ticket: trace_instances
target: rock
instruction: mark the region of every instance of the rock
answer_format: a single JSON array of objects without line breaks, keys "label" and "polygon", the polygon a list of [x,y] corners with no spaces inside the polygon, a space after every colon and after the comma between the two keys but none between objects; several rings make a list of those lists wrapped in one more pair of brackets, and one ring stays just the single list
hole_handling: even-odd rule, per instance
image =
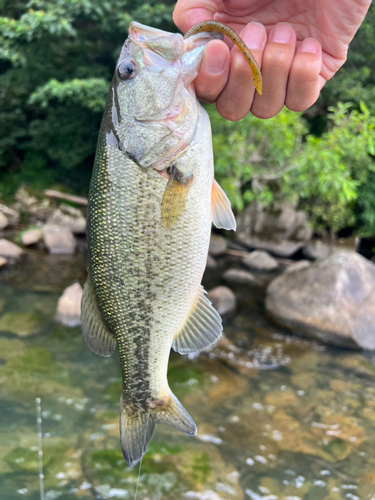
[{"label": "rock", "polygon": [[37,243],[43,239],[43,230],[41,229],[29,229],[22,233],[22,243],[24,246],[28,246],[33,245]]},{"label": "rock", "polygon": [[220,315],[224,315],[234,311],[236,307],[236,298],[232,290],[227,287],[223,286],[218,286],[209,291],[207,295],[208,298],[212,303],[214,307],[219,313]]},{"label": "rock", "polygon": [[21,255],[23,251],[20,247],[13,243],[5,239],[0,239],[0,256],[3,257],[14,259],[18,259]]},{"label": "rock", "polygon": [[4,214],[0,212],[0,230],[2,230],[6,228],[9,224],[9,220],[8,219]]},{"label": "rock", "polygon": [[334,247],[327,244],[320,240],[311,240],[307,245],[303,247],[302,252],[304,256],[308,259],[315,259],[327,257],[329,255],[334,251]]},{"label": "rock", "polygon": [[67,227],[58,226],[54,225],[44,225],[43,229],[44,237],[44,242],[48,249],[51,254],[73,254],[75,251],[76,243],[71,230]]},{"label": "rock", "polygon": [[262,203],[254,202],[246,208],[238,218],[237,223],[237,237],[238,241],[245,244],[249,247],[262,249],[283,257],[288,257],[292,255],[302,247],[305,241],[311,237],[311,230],[307,223],[307,217],[305,213],[301,211],[297,211],[291,203],[287,202],[282,203],[276,202],[265,207]]},{"label": "rock", "polygon": [[209,253],[207,257],[206,269],[216,269],[217,267],[217,263],[215,259],[214,259]]},{"label": "rock", "polygon": [[40,325],[40,318],[38,314],[34,313],[10,312],[3,315],[0,319],[0,331],[8,331],[17,335],[21,337],[25,337],[29,335],[37,332]]},{"label": "rock", "polygon": [[4,215],[7,219],[10,225],[17,225],[19,222],[20,218],[19,213],[15,210],[6,206],[7,205],[0,204],[0,213]]},{"label": "rock", "polygon": [[59,299],[57,307],[57,313],[55,319],[55,321],[65,326],[73,327],[81,325],[81,301],[83,290],[79,283],[75,283],[64,290],[63,295]]},{"label": "rock", "polygon": [[35,222],[41,221],[45,222],[54,210],[49,199],[38,200],[35,196],[29,194],[26,189],[22,185],[19,189],[15,195],[15,199],[14,208],[19,211],[27,212],[30,218],[30,222],[37,223]]},{"label": "rock", "polygon": [[213,234],[211,236],[209,248],[209,254],[213,256],[223,255],[222,254],[226,252],[227,246],[227,240],[221,236],[220,236]]},{"label": "rock", "polygon": [[284,273],[271,282],[267,290],[266,307],[267,314],[277,323],[291,330],[310,337],[314,337],[326,343],[349,347],[360,347],[366,349],[375,349],[375,265],[355,252],[344,250],[334,252],[327,257],[316,261],[304,269],[294,272]]},{"label": "rock", "polygon": [[268,272],[276,270],[279,266],[277,261],[267,253],[263,251],[254,251],[249,254],[243,258],[242,263],[247,267],[259,271],[266,271]]},{"label": "rock", "polygon": [[304,269],[310,266],[311,265],[311,261],[305,260],[299,260],[301,261],[296,261],[296,262],[288,266],[284,271],[284,273],[290,273]]},{"label": "rock", "polygon": [[371,262],[374,262],[375,264],[375,255],[371,258]]},{"label": "rock", "polygon": [[59,209],[55,210],[46,223],[48,224],[60,226],[67,227],[71,230],[73,234],[84,234],[86,231],[86,220],[80,210],[65,204],[61,204]]},{"label": "rock", "polygon": [[234,283],[244,285],[250,285],[261,286],[261,282],[254,275],[247,271],[233,268],[226,270],[223,274],[223,279],[229,283]]},{"label": "rock", "polygon": [[3,257],[0,256],[0,269],[4,267],[7,263],[7,259]]}]

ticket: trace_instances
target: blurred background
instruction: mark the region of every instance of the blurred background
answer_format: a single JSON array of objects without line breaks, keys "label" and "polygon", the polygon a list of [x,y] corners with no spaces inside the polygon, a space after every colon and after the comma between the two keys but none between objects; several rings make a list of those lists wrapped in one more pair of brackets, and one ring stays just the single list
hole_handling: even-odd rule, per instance
[{"label": "blurred background", "polygon": [[[139,480],[138,500],[375,500],[375,101],[375,8],[374,4],[351,45],[347,63],[324,88],[318,102],[304,114],[283,111],[275,118],[263,121],[250,116],[236,123],[223,120],[212,106],[206,106],[212,122],[216,177],[232,202],[238,225],[237,233],[214,230],[203,280],[208,296],[223,317],[224,335],[217,345],[198,355],[184,357],[172,352],[168,372],[170,387],[198,424],[198,437],[192,439],[167,426],[159,426],[144,458]],[[0,0],[0,500],[134,499],[139,468],[127,468],[120,451],[118,425],[121,382],[118,355],[100,359],[87,348],[80,331],[80,301],[86,276],[86,212],[88,188],[102,113],[115,62],[131,20],[174,32],[171,2],[63,0]],[[39,477],[36,399],[40,397],[44,477]]]}]

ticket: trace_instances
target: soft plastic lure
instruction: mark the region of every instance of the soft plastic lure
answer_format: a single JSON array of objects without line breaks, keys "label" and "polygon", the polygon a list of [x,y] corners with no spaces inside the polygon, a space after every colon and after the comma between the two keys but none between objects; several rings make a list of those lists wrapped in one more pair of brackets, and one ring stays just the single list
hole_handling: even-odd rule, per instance
[{"label": "soft plastic lure", "polygon": [[239,35],[228,26],[219,22],[211,20],[207,20],[195,24],[184,36],[185,39],[191,36],[204,31],[209,32],[216,31],[226,36],[236,44],[248,61],[252,72],[254,86],[258,93],[262,96],[262,77],[258,66],[250,51]]}]

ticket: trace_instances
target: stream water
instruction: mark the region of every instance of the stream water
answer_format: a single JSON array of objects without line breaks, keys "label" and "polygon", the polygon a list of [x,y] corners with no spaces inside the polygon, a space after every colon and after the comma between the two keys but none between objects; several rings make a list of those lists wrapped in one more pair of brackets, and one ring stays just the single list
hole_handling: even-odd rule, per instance
[{"label": "stream water", "polygon": [[[191,358],[172,353],[169,366],[169,385],[199,426],[197,438],[188,437],[168,426],[159,426],[143,461],[137,499],[258,500],[375,500],[375,355],[331,348],[290,335],[265,320],[262,302],[265,290],[237,288],[238,303],[237,314],[224,320],[225,332],[232,344]],[[118,424],[121,380],[118,357],[102,358],[91,353],[84,343],[79,328],[65,328],[54,322],[57,301],[64,288],[78,279],[82,284],[85,276],[86,257],[82,254],[66,257],[30,252],[23,260],[0,271],[0,500],[40,499],[35,399],[41,397],[45,499],[134,499],[139,467],[128,468],[120,451]],[[220,282],[221,267],[205,276],[206,289]]]}]

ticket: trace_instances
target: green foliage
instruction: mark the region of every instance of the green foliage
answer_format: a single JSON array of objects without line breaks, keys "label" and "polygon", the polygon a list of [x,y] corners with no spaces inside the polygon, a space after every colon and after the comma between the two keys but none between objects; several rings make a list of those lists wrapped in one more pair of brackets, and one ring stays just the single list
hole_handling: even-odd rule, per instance
[{"label": "green foliage", "polygon": [[375,148],[375,117],[362,102],[360,109],[351,110],[352,104],[340,104],[335,108],[331,108],[328,116],[330,123],[329,129],[320,137],[306,134],[303,118],[299,115],[284,110],[274,118],[263,122],[249,115],[239,123],[223,122],[215,111],[209,110],[213,126],[216,173],[236,210],[241,210],[246,202],[256,200],[266,204],[274,200],[289,200],[310,213],[312,226],[317,230],[328,228],[334,231],[349,225],[356,225],[362,235],[375,234],[375,197],[373,192],[375,168],[374,158]]}]

